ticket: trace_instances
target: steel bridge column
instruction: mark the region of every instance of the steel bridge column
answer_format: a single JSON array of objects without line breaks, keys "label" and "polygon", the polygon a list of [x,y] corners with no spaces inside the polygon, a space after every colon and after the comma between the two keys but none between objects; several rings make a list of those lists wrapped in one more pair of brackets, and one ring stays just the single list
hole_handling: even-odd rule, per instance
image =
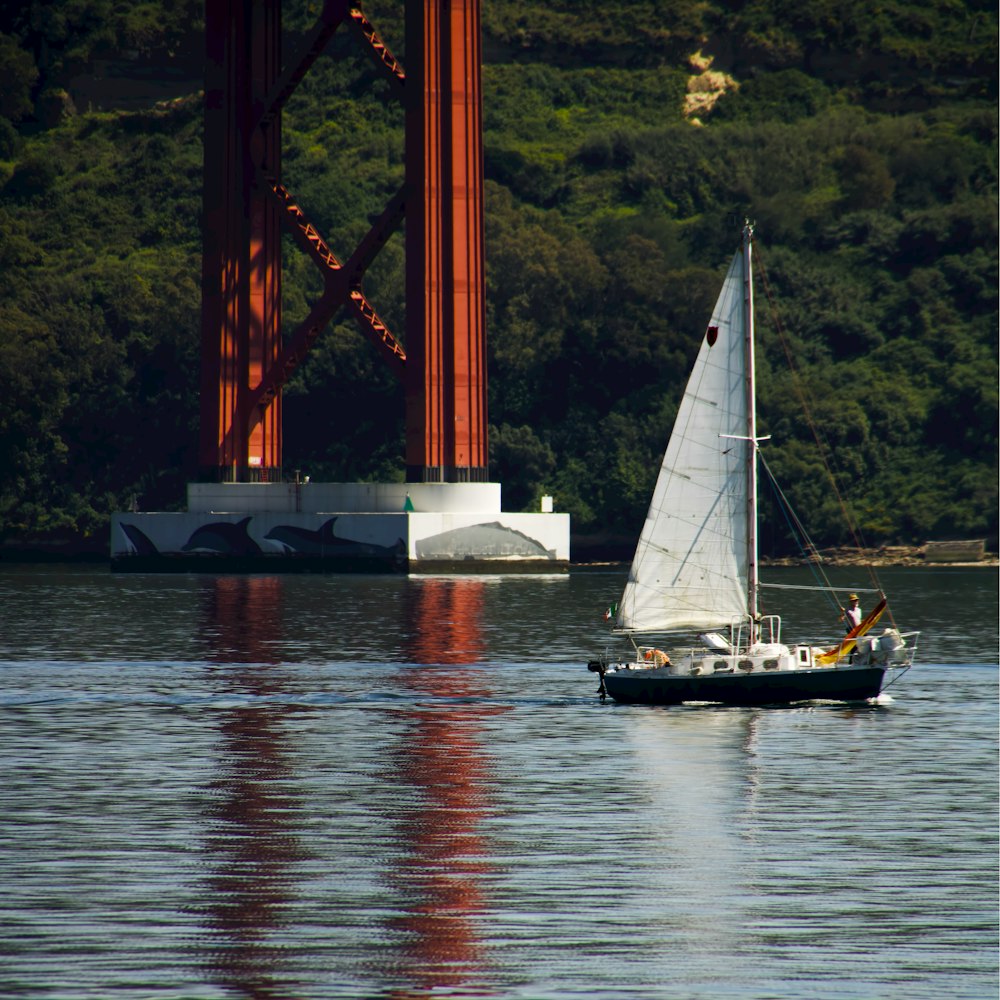
[{"label": "steel bridge column", "polygon": [[205,478],[265,479],[281,471],[281,399],[277,394],[265,404],[259,419],[251,421],[251,388],[258,385],[280,350],[281,302],[280,211],[256,180],[258,164],[276,176],[280,173],[280,114],[263,133],[254,128],[265,98],[281,70],[280,4],[274,0],[206,0],[206,53],[203,224],[201,416],[199,462]]},{"label": "steel bridge column", "polygon": [[480,0],[428,0],[406,4],[407,81],[406,86],[406,300],[407,322],[406,413],[406,461],[408,481],[485,481],[488,477],[485,338]]}]

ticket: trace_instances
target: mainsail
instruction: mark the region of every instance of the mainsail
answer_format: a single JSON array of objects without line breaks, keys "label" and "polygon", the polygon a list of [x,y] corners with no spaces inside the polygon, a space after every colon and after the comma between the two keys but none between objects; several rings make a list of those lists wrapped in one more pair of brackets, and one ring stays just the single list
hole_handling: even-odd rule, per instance
[{"label": "mainsail", "polygon": [[616,619],[617,628],[638,631],[712,628],[730,624],[748,614],[747,582],[749,557],[748,442],[749,413],[747,324],[749,320],[747,258],[741,248],[732,261],[678,411]]}]

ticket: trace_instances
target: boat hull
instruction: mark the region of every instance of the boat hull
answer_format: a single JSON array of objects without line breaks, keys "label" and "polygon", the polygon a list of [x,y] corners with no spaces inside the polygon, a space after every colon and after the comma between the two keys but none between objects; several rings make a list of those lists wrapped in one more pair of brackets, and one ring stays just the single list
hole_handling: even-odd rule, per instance
[{"label": "boat hull", "polygon": [[649,669],[608,671],[603,678],[607,693],[617,702],[667,705],[688,702],[710,702],[738,706],[785,704],[813,700],[862,701],[876,697],[881,691],[885,670],[882,666],[843,667],[696,676],[671,674],[668,670]]}]

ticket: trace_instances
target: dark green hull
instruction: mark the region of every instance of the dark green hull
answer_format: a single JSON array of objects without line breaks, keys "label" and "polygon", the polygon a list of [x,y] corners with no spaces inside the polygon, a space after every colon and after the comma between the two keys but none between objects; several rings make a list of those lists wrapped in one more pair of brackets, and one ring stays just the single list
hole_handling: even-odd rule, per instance
[{"label": "dark green hull", "polygon": [[765,672],[746,674],[720,674],[704,676],[674,676],[663,670],[624,670],[607,672],[603,678],[607,693],[618,702],[670,705],[686,702],[710,702],[738,706],[785,704],[813,700],[862,701],[876,697],[880,692],[885,671],[883,667],[868,666],[858,667],[841,667]]}]

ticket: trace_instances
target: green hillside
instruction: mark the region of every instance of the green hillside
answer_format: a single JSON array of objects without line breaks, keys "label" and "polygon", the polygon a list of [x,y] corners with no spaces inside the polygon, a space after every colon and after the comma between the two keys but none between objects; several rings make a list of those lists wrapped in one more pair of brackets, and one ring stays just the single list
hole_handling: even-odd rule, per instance
[{"label": "green hillside", "polygon": [[[984,2],[864,3],[827,0],[562,2],[533,5],[483,0],[491,474],[503,483],[505,509],[536,509],[539,495],[551,492],[581,534],[637,535],[683,383],[744,218],[755,220],[763,285],[759,295],[761,431],[774,435],[766,459],[821,547],[843,541],[834,493],[822,477],[824,452],[869,544],[997,535],[997,10]],[[177,509],[196,470],[201,202],[200,5],[67,0],[0,11],[0,274],[0,543],[104,542],[108,514],[135,499],[145,509]],[[349,250],[402,182],[403,116],[350,38],[338,36],[292,100],[283,120],[285,182],[334,248]],[[322,480],[403,478],[403,395],[350,319],[339,316],[285,391],[285,466]],[[366,293],[401,337],[404,316],[402,239],[389,242],[366,279]],[[283,312],[290,333],[319,289],[315,268],[288,243]],[[364,9],[405,65],[400,3],[381,0]],[[308,27],[319,4],[285,3],[289,36]],[[768,523],[762,544],[775,553],[788,545],[777,523]],[[799,416],[800,394],[808,403],[812,424]]]}]

